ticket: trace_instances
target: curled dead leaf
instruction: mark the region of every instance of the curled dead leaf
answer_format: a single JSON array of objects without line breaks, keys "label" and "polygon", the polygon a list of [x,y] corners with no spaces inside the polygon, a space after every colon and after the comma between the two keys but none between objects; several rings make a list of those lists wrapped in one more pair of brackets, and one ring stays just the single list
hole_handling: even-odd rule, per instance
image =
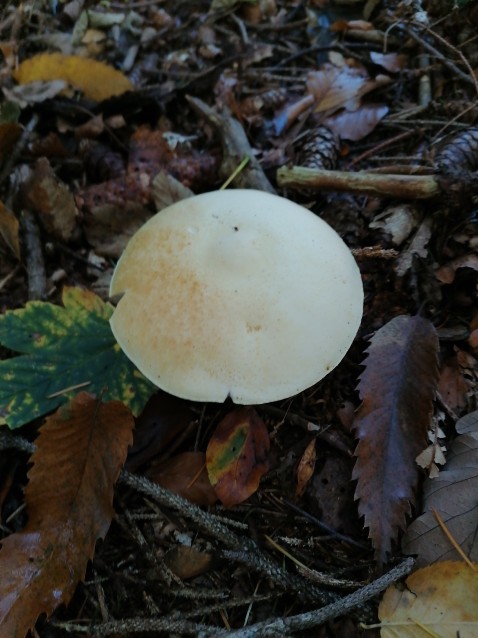
[{"label": "curled dead leaf", "polygon": [[206,458],[204,453],[200,452],[185,452],[175,456],[161,464],[161,466],[148,472],[148,477],[155,482],[164,487],[180,495],[195,504],[206,506],[214,504],[217,500],[217,496],[209,480],[206,468]]}]

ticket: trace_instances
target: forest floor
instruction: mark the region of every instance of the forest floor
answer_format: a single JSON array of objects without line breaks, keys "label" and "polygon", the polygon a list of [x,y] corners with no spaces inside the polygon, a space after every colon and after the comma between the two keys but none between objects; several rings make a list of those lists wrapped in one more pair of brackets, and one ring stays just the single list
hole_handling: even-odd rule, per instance
[{"label": "forest floor", "polygon": [[[478,561],[476,489],[477,474],[478,302],[477,180],[478,156],[478,5],[474,2],[329,2],[325,0],[103,0],[27,0],[5,2],[0,10],[0,314],[19,311],[31,302],[61,306],[65,289],[88,291],[107,303],[113,269],[133,233],[158,210],[188,196],[228,187],[271,191],[309,208],[334,228],[354,254],[362,276],[365,296],[362,324],[346,357],[323,381],[291,398],[237,414],[233,405],[185,401],[157,391],[135,411],[134,440],[114,491],[114,508],[91,557],[81,543],[71,550],[84,558],[68,577],[46,563],[33,575],[24,567],[7,571],[6,544],[0,552],[0,636],[11,636],[12,627],[31,629],[33,636],[228,635],[295,635],[350,638],[380,635],[378,609],[383,591],[411,571],[447,559],[462,560],[442,529],[446,527],[468,558]],[[10,405],[28,395],[12,395],[8,364],[18,354],[0,326],[0,418],[0,537],[15,554],[36,520],[42,526],[48,514],[37,509],[56,494],[42,494],[34,507],[30,459],[46,409],[21,419]],[[229,416],[265,433],[266,461],[256,448],[246,450],[250,463],[242,497],[220,494],[208,480],[206,450]],[[457,444],[472,436],[474,460],[466,479],[448,478],[445,505],[427,500],[446,458],[459,471]],[[428,636],[418,625],[382,636]],[[460,511],[450,514],[450,503],[465,503]],[[417,453],[428,448],[428,456],[417,465]],[[73,359],[83,346],[71,343]],[[63,400],[76,401],[70,387]],[[425,612],[417,620],[428,626]],[[436,509],[445,523],[429,513]]]}]

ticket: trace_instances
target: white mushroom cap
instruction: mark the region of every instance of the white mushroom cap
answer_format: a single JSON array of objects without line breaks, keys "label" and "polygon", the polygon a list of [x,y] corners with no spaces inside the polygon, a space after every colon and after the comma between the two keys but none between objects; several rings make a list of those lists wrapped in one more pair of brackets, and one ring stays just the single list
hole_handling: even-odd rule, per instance
[{"label": "white mushroom cap", "polygon": [[160,388],[174,395],[191,400],[222,402],[229,396],[238,404],[264,403],[289,397],[313,385],[338,364],[352,343],[362,318],[363,290],[360,274],[354,259],[339,235],[321,219],[306,209],[281,197],[255,190],[223,190],[204,194],[180,201],[155,215],[132,237],[116,267],[109,290],[112,296],[124,293],[111,319],[112,330],[121,348],[143,374]]}]

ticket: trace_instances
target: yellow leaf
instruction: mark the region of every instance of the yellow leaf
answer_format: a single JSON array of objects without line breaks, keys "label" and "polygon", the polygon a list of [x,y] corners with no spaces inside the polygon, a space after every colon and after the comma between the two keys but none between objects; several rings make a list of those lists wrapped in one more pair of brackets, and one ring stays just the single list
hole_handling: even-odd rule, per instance
[{"label": "yellow leaf", "polygon": [[60,53],[44,53],[23,61],[15,72],[14,77],[18,83],[25,84],[35,81],[49,81],[61,79],[82,91],[86,98],[96,101],[101,101],[121,94],[133,88],[130,81],[123,73],[104,63],[91,59],[73,55],[67,56]]},{"label": "yellow leaf", "polygon": [[476,638],[478,634],[478,571],[473,570],[465,562],[445,561],[418,570],[408,577],[405,589],[392,586],[387,589],[379,607],[379,616],[381,621],[381,638],[430,638],[430,636],[442,638]]}]

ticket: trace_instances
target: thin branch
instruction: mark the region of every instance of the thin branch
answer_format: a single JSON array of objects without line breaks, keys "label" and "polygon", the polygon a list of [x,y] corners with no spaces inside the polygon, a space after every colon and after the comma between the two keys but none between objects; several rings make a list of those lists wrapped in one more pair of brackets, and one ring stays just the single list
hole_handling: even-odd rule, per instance
[{"label": "thin branch", "polygon": [[216,635],[220,637],[226,636],[237,638],[253,638],[257,636],[279,636],[290,635],[290,632],[308,629],[315,627],[335,618],[341,616],[362,605],[398,580],[410,573],[415,563],[414,559],[410,557],[382,576],[353,593],[339,600],[320,609],[285,618],[274,619],[269,621],[264,621],[240,630],[226,632],[222,631]]},{"label": "thin branch", "polygon": [[320,190],[347,192],[392,197],[399,197],[403,199],[429,199],[439,196],[442,192],[436,179],[432,176],[387,175],[364,172],[349,172],[320,170],[297,166],[290,167],[283,167],[277,170],[277,182],[281,187],[304,188]]}]

